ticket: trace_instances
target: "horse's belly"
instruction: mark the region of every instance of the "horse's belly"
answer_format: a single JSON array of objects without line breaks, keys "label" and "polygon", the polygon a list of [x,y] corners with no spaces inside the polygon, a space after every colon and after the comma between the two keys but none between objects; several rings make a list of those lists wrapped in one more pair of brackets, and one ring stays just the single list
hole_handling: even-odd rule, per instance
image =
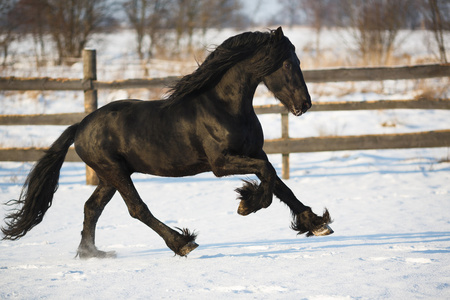
[{"label": "horse's belly", "polygon": [[173,168],[161,169],[153,175],[155,175],[167,177],[177,177],[192,176],[197,174],[206,172],[210,171],[210,170],[209,166],[203,165],[194,165],[190,166],[181,166]]},{"label": "horse's belly", "polygon": [[154,175],[166,177],[180,177],[196,175],[197,174],[210,171],[210,167],[204,164],[186,165],[173,165],[167,164],[169,165],[147,166],[143,166],[135,168],[136,172]]},{"label": "horse's belly", "polygon": [[176,177],[191,176],[200,173],[210,171],[210,166],[206,159],[198,155],[194,152],[182,151],[173,151],[173,149],[167,149],[164,151],[150,151],[145,155],[138,155],[128,154],[126,159],[134,171],[136,172],[168,177]]}]

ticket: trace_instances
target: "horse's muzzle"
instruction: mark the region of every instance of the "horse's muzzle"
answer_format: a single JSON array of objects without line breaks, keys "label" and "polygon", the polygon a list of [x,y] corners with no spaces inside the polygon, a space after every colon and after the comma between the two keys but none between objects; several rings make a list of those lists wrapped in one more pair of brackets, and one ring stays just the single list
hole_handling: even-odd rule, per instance
[{"label": "horse's muzzle", "polygon": [[301,116],[303,113],[303,111],[301,110],[295,109],[291,112],[296,116]]},{"label": "horse's muzzle", "polygon": [[295,107],[290,111],[296,116],[300,116],[305,113],[311,108],[312,104],[307,102],[305,102],[304,104],[303,102],[301,109]]}]

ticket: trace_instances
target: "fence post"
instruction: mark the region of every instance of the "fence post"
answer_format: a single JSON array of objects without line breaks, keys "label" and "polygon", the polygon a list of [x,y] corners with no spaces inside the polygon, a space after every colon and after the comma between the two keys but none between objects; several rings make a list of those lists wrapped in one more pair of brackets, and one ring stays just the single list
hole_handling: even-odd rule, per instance
[{"label": "fence post", "polygon": [[[281,116],[281,134],[283,139],[288,139],[289,137],[289,113],[282,113]],[[289,179],[290,177],[289,155],[289,154],[290,153],[282,153],[282,178],[285,179]]]},{"label": "fence post", "polygon": [[[97,102],[98,95],[96,90],[93,85],[93,81],[97,80],[96,73],[96,50],[92,49],[83,49],[82,55],[83,69],[83,83],[82,81],[84,92],[84,105],[86,113],[90,113],[97,109]],[[86,184],[91,185],[98,185],[99,181],[95,171],[86,165]]]}]

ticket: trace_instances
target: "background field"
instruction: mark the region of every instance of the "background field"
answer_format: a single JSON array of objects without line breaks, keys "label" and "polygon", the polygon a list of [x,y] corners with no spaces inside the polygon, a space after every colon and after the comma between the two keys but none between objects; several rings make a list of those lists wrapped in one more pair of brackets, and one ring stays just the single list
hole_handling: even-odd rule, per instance
[{"label": "background field", "polygon": [[[0,298],[39,299],[85,298],[98,299],[192,299],[197,298],[226,299],[231,297],[238,299],[409,299],[417,298],[442,299],[450,298],[450,185],[449,148],[353,151],[291,154],[291,179],[285,181],[300,199],[319,214],[327,206],[335,222],[331,225],[336,233],[330,236],[306,238],[289,229],[291,219],[288,208],[276,200],[269,208],[246,217],[238,216],[235,188],[241,186],[240,177],[215,178],[211,173],[179,179],[156,177],[136,174],[133,178],[140,194],[158,218],[172,227],[186,227],[199,232],[199,247],[186,258],[175,257],[156,234],[129,216],[122,199],[116,194],[98,222],[97,245],[101,250],[117,250],[117,259],[83,261],[75,258],[83,219],[83,204],[95,188],[84,184],[84,165],[80,163],[66,163],[61,171],[60,187],[55,196],[54,203],[42,223],[20,241],[0,241]],[[300,118],[290,117],[290,137],[423,131],[449,128],[449,111],[427,110],[388,110],[382,111],[308,113]],[[309,84],[313,101],[413,99],[431,91],[439,97],[449,97],[449,78],[425,80],[322,84]],[[83,111],[82,93],[56,92],[0,92],[1,114],[70,112]],[[132,42],[132,36],[126,32],[104,36],[94,46],[98,52],[99,80],[140,77],[142,69],[123,45]],[[0,143],[2,147],[25,146],[49,146],[64,128],[57,126],[0,126]],[[0,163],[1,203],[18,197],[23,183],[33,163]],[[9,76],[60,76],[77,78],[81,76],[81,64],[32,71],[26,68],[26,49],[16,55],[25,67],[16,67]],[[151,77],[190,73],[196,65],[194,60],[175,62],[166,60],[152,60]],[[306,66],[313,67],[312,58],[304,49],[312,35],[305,27],[285,31],[296,46],[299,57]],[[148,98],[160,97],[162,91],[122,90],[100,93],[99,106],[116,99],[131,97]],[[414,33],[405,32],[405,48],[414,60],[426,53],[426,47]],[[280,115],[265,115],[260,118],[267,138],[278,138],[280,133]],[[218,32],[211,31],[203,42],[213,45],[236,33],[228,30]],[[333,35],[324,35],[323,48],[341,53],[346,50]],[[254,104],[276,103],[263,86],[257,93]],[[281,155],[271,155],[270,159],[280,173]],[[0,218],[4,218],[8,208],[1,205]]]}]

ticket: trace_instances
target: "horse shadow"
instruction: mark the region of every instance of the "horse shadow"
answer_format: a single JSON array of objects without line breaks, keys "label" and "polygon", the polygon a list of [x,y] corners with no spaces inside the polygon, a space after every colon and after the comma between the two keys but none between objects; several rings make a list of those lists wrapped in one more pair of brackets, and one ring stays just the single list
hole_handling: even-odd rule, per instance
[{"label": "horse shadow", "polygon": [[[281,255],[302,253],[309,254],[318,252],[338,250],[346,248],[359,247],[387,246],[412,245],[419,243],[425,246],[430,243],[437,242],[450,242],[450,236],[450,231],[438,232],[432,231],[430,232],[417,232],[409,233],[361,235],[339,236],[335,235],[320,239],[278,239],[259,241],[244,241],[236,242],[201,244],[197,251],[206,252],[211,252],[211,254],[190,255],[188,259],[198,259],[203,260],[230,257],[277,257]],[[446,254],[450,253],[450,243],[447,247],[436,249],[419,249],[410,251],[411,253],[434,254]],[[152,255],[156,253],[168,253],[171,251],[165,248],[159,249],[152,249],[130,253],[131,256],[143,256]]]}]

